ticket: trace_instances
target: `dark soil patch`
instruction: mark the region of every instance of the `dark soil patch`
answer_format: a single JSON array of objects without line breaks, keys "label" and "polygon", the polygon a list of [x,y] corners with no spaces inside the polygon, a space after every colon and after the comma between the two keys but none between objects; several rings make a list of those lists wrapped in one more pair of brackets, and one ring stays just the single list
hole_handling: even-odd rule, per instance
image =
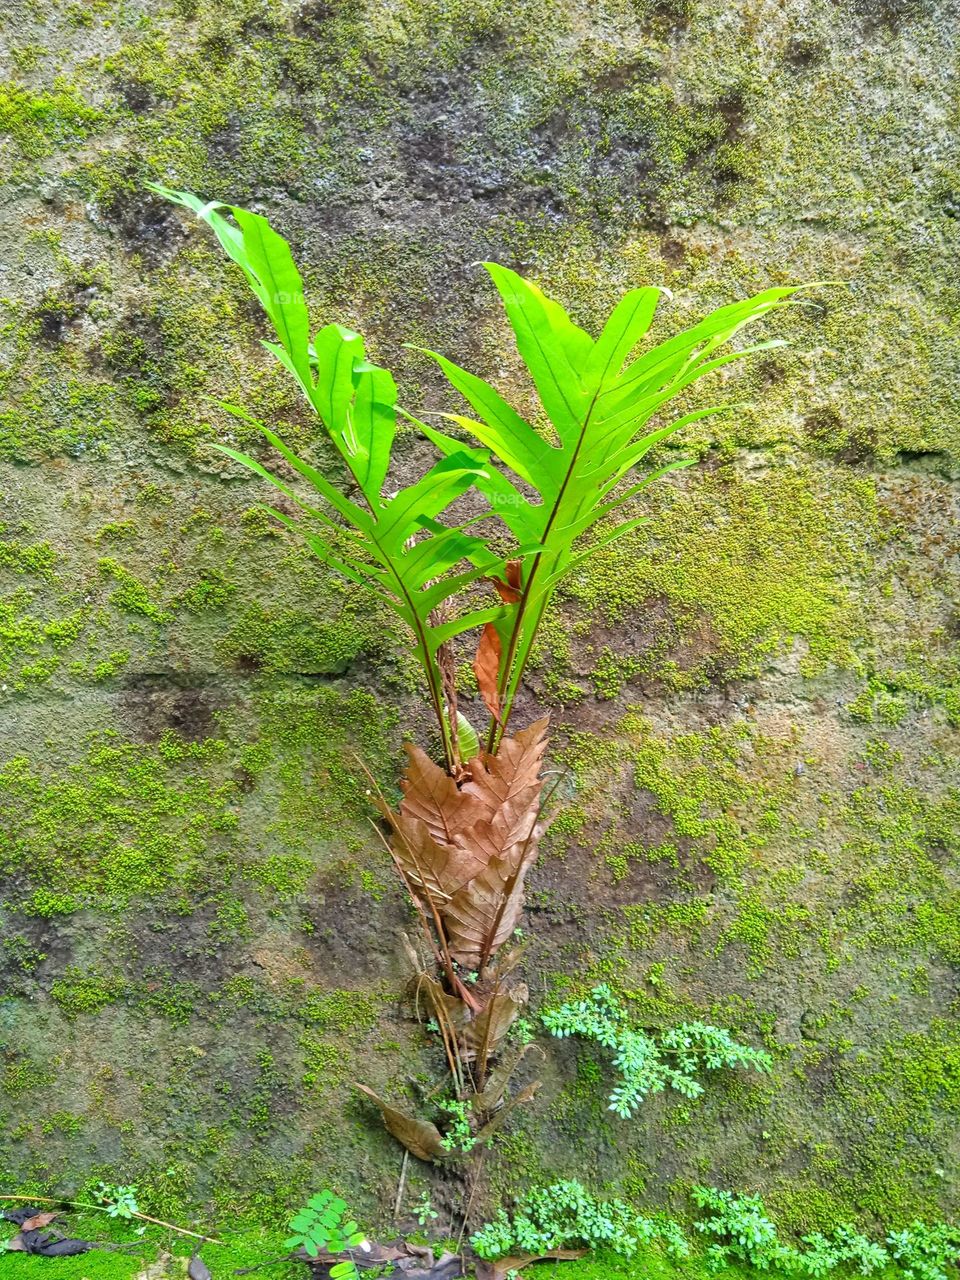
[{"label": "dark soil patch", "polygon": [[201,741],[212,736],[216,728],[215,714],[225,703],[224,695],[217,689],[193,683],[185,673],[162,672],[158,673],[142,673],[126,678],[120,701],[121,713],[129,726],[132,738],[144,742],[155,742],[171,730],[187,741]]}]

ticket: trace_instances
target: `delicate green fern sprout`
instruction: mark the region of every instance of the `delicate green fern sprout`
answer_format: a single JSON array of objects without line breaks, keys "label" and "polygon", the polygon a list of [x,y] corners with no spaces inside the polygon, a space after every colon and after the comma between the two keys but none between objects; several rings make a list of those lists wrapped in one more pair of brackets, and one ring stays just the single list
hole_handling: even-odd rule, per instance
[{"label": "delicate green fern sprout", "polygon": [[542,1014],[542,1022],[553,1035],[560,1038],[576,1035],[593,1041],[614,1052],[613,1061],[621,1079],[610,1095],[610,1108],[623,1118],[630,1118],[647,1095],[671,1087],[693,1100],[705,1092],[695,1073],[701,1069],[748,1066],[764,1072],[771,1070],[772,1062],[769,1053],[736,1043],[727,1030],[699,1022],[684,1023],[654,1036],[631,1024],[626,1010],[606,984],[601,984],[585,999],[568,1003]]},{"label": "delicate green fern sprout", "polygon": [[480,1258],[493,1259],[517,1254],[542,1256],[559,1249],[576,1248],[603,1248],[624,1257],[632,1257],[641,1245],[660,1241],[674,1258],[689,1256],[690,1247],[678,1223],[661,1215],[651,1218],[639,1215],[621,1199],[602,1200],[592,1195],[578,1181],[568,1180],[529,1192],[517,1204],[511,1215],[500,1209],[495,1218],[471,1237],[471,1244]]},{"label": "delicate green fern sprout", "polygon": [[466,1154],[477,1144],[470,1123],[471,1103],[456,1099],[444,1099],[437,1104],[450,1118],[450,1124],[440,1144],[448,1152]]},{"label": "delicate green fern sprout", "polygon": [[[618,303],[596,341],[572,321],[565,310],[531,283],[500,264],[485,263],[502,300],[522,358],[554,435],[545,440],[491,385],[435,352],[429,352],[477,416],[444,415],[494,454],[522,486],[486,465],[487,453],[474,453],[478,474],[476,483],[521,545],[538,548],[524,562],[519,602],[510,613],[494,622],[499,634],[498,708],[487,743],[494,750],[505,729],[513,701],[540,626],[558,583],[594,551],[646,522],[641,518],[621,519],[624,506],[655,479],[691,460],[670,461],[632,483],[623,483],[654,447],[687,425],[732,407],[726,404],[687,413],[659,427],[651,426],[662,410],[696,380],[750,354],[784,344],[777,339],[730,351],[727,344],[744,326],[787,304],[797,287],[772,288],[743,301],[719,308],[698,324],[630,359],[651,325],[662,290],[654,286],[632,290]],[[463,443],[421,423],[422,430],[452,458],[462,455]]]},{"label": "delicate green fern sprout", "polygon": [[[337,1255],[355,1247],[366,1248],[366,1239],[355,1221],[349,1219],[347,1203],[326,1189],[307,1202],[289,1222],[289,1229],[294,1234],[284,1243],[287,1249],[304,1249],[310,1257],[317,1258],[321,1251]],[[352,1258],[333,1265],[329,1275],[336,1280],[357,1280],[359,1273]]]},{"label": "delicate green fern sprout", "polygon": [[886,1240],[892,1254],[906,1275],[919,1280],[947,1280],[947,1268],[954,1268],[960,1255],[960,1228],[945,1223],[929,1224],[915,1220],[905,1229],[890,1232]]},{"label": "delicate green fern sprout", "polygon": [[889,1251],[848,1224],[840,1225],[828,1233],[814,1232],[801,1238],[802,1249],[781,1240],[760,1196],[735,1194],[710,1187],[694,1186],[691,1192],[694,1202],[710,1215],[695,1223],[696,1230],[711,1239],[705,1257],[709,1269],[718,1271],[727,1268],[734,1259],[761,1270],[804,1275],[816,1280],[841,1267],[867,1277],[888,1268],[893,1260],[899,1263],[905,1276],[921,1280],[947,1280],[946,1267],[955,1260],[960,1244],[960,1232],[942,1223],[932,1227],[917,1221],[908,1229],[888,1235]]}]

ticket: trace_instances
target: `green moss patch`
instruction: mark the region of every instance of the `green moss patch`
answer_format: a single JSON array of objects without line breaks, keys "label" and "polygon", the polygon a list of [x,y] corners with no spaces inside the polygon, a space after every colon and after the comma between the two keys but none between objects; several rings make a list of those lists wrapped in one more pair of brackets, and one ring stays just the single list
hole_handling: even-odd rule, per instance
[{"label": "green moss patch", "polygon": [[[878,524],[871,483],[788,464],[747,476],[729,467],[698,473],[692,486],[660,488],[649,506],[654,518],[653,533],[624,539],[599,552],[569,589],[573,597],[592,617],[602,616],[611,624],[633,617],[640,601],[668,600],[681,632],[696,634],[699,620],[705,615],[716,638],[716,652],[704,655],[731,673],[757,672],[769,657],[798,639],[803,643],[801,669],[813,673],[829,662],[851,664],[861,625],[850,589],[850,578],[867,570],[867,551]],[[666,655],[654,646],[644,667],[657,670]]]}]

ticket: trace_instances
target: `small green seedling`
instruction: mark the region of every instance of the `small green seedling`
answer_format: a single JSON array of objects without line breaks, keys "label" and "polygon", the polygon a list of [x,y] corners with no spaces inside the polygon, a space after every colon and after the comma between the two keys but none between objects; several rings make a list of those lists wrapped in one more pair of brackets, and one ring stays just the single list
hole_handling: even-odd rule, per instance
[{"label": "small green seedling", "polygon": [[137,1200],[137,1188],[133,1185],[124,1185],[120,1186],[106,1183],[101,1180],[94,1189],[94,1197],[98,1203],[104,1206],[109,1216],[128,1220],[139,1214],[139,1206]]},{"label": "small green seedling", "polygon": [[417,1202],[413,1207],[413,1212],[420,1226],[423,1227],[438,1219],[438,1213],[433,1209],[430,1195],[428,1191],[424,1191]]},{"label": "small green seedling", "polygon": [[[310,1258],[317,1258],[321,1252],[335,1254],[344,1253],[353,1248],[369,1250],[369,1244],[355,1221],[349,1219],[347,1203],[326,1189],[308,1201],[289,1222],[289,1229],[293,1234],[284,1242],[287,1249],[304,1249]],[[331,1280],[357,1280],[359,1274],[355,1262],[351,1258],[333,1265],[330,1271]]]}]

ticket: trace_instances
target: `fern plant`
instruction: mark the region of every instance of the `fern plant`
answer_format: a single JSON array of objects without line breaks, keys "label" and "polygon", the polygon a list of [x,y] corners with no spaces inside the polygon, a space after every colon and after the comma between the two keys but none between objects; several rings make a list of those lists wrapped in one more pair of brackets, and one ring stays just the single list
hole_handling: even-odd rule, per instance
[{"label": "fern plant", "polygon": [[620,1199],[603,1200],[594,1196],[576,1180],[564,1180],[528,1192],[516,1205],[511,1215],[501,1208],[492,1221],[471,1237],[471,1245],[479,1257],[487,1260],[517,1255],[528,1260],[571,1248],[603,1248],[624,1257],[633,1257],[641,1245],[659,1241],[674,1258],[686,1258],[691,1251],[679,1223],[662,1215],[652,1218],[639,1215],[626,1203]]},{"label": "fern plant", "polygon": [[303,512],[300,521],[267,507],[280,522],[304,537],[311,551],[350,581],[370,587],[410,630],[425,677],[449,772],[454,772],[463,752],[453,693],[438,656],[447,641],[500,615],[496,604],[457,616],[455,603],[467,587],[481,578],[505,574],[505,562],[488,551],[484,541],[466,530],[481,517],[448,527],[437,520],[482,474],[483,466],[463,450],[450,450],[415,482],[386,497],[384,490],[397,424],[397,389],[390,372],[367,361],[362,336],[338,324],[328,324],[313,336],[301,278],[286,241],[260,216],[238,207],[204,202],[191,194],[152,185],[153,191],[193,211],[210,226],[228,255],[237,263],[274,327],[278,341],[263,343],[290,374],[321,421],[351,479],[356,502],[317,469],[296,455],[270,428],[234,406],[223,407],[259,429],[283,460],[317,493],[318,505],[305,501],[286,481],[250,456],[222,444],[216,448],[277,487]]},{"label": "fern plant", "polygon": [[[729,344],[743,328],[793,301],[794,287],[773,288],[725,307],[638,355],[663,291],[654,287],[633,289],[618,303],[596,339],[574,323],[562,307],[507,267],[486,263],[547,420],[543,435],[488,383],[437,352],[428,352],[472,412],[445,416],[463,439],[420,421],[400,406],[391,372],[368,361],[362,336],[336,323],[314,330],[289,244],[258,214],[153,184],[152,190],[193,212],[211,228],[267,314],[277,339],[264,344],[288,373],[322,424],[339,460],[330,476],[292,451],[274,430],[232,405],[224,408],[257,427],[296,480],[227,445],[221,451],[281,491],[300,516],[267,507],[339,575],[376,593],[410,632],[442,743],[443,769],[412,747],[398,811],[378,797],[392,830],[389,851],[419,915],[430,966],[443,974],[437,982],[413,951],[417,991],[440,1031],[459,1101],[469,1103],[481,1134],[502,1101],[506,1077],[488,1089],[488,1072],[527,1001],[527,987],[513,975],[520,957],[505,945],[521,922],[526,874],[536,858],[540,836],[547,719],[506,734],[519,685],[557,586],[590,554],[644,522],[628,506],[653,480],[689,463],[675,458],[636,478],[651,451],[685,426],[731,406],[721,405],[666,417],[670,404],[698,379],[754,352],[781,344],[775,339],[734,351]],[[654,1043],[640,1031],[618,1024],[617,1059],[624,1077],[611,1105],[629,1115],[645,1092],[668,1083],[692,1095],[699,1089],[687,1064],[762,1063],[717,1029],[691,1023]],[[490,719],[484,747],[457,709],[455,639],[472,629],[481,631],[473,671]],[[442,455],[414,482],[401,488],[388,478],[399,414],[415,423]],[[420,1126],[412,1151],[443,1152],[435,1126]],[[377,1099],[392,1133],[411,1133],[410,1120],[390,1104]],[[487,503],[466,520],[450,510],[472,488]],[[482,532],[498,517],[512,544],[496,554]]]},{"label": "fern plant", "polygon": [[[475,482],[521,546],[536,547],[523,561],[512,608],[487,624],[486,634],[496,666],[496,687],[485,697],[492,716],[487,748],[495,750],[508,722],[518,688],[548,606],[561,580],[594,552],[645,523],[644,517],[622,518],[625,507],[649,484],[666,473],[691,464],[689,459],[666,462],[636,481],[623,483],[655,447],[686,426],[732,407],[726,404],[689,412],[651,430],[651,421],[696,380],[732,362],[783,343],[778,338],[736,350],[725,349],[740,329],[788,303],[797,287],[770,288],[744,301],[719,308],[698,324],[630,359],[651,325],[662,290],[654,286],[632,290],[618,303],[596,340],[573,322],[565,310],[531,282],[495,263],[486,263],[553,435],[546,440],[490,384],[435,352],[428,352],[477,416],[444,415],[497,458],[515,479],[487,466],[487,453],[473,452],[478,471]],[[420,427],[451,459],[463,455],[462,442],[421,422]]]},{"label": "fern plant", "polygon": [[[354,1248],[368,1248],[364,1234],[360,1231],[356,1222],[350,1219],[347,1203],[326,1189],[310,1199],[293,1217],[288,1225],[292,1235],[284,1242],[287,1249],[304,1249],[311,1258],[317,1258],[320,1253],[339,1254]],[[358,1280],[359,1272],[352,1257],[332,1265],[329,1273],[333,1280]]]},{"label": "fern plant", "polygon": [[949,1269],[955,1267],[960,1248],[960,1230],[945,1223],[929,1224],[915,1220],[909,1227],[889,1232],[884,1245],[872,1240],[845,1223],[827,1233],[817,1232],[803,1236],[800,1248],[783,1241],[760,1196],[735,1194],[712,1187],[695,1186],[690,1193],[697,1206],[708,1214],[695,1224],[696,1230],[710,1239],[705,1258],[711,1270],[723,1270],[735,1259],[761,1270],[804,1275],[816,1280],[837,1269],[852,1270],[865,1277],[889,1268],[912,1280],[948,1280]]},{"label": "fern plant", "polygon": [[[753,353],[783,344],[778,338],[736,350],[726,349],[740,329],[790,302],[798,287],[773,288],[714,311],[702,321],[631,359],[651,325],[662,290],[654,286],[631,290],[618,304],[595,341],[560,306],[507,267],[486,263],[553,433],[546,440],[488,383],[436,352],[428,352],[477,416],[444,415],[481,445],[473,448],[398,408],[396,386],[389,371],[369,363],[360,334],[333,323],[313,335],[301,278],[287,243],[261,215],[151,183],[153,191],[189,209],[210,226],[228,255],[239,266],[274,327],[278,341],[263,343],[290,374],[321,421],[351,478],[357,502],[284,444],[272,430],[233,406],[224,407],[258,427],[281,457],[315,490],[323,505],[307,504],[285,481],[250,456],[220,445],[222,451],[280,489],[304,513],[299,521],[273,510],[278,519],[304,536],[314,553],[349,580],[367,585],[381,596],[412,633],[451,774],[468,755],[458,740],[472,731],[456,717],[453,665],[443,650],[448,641],[471,628],[485,628],[475,670],[492,719],[486,748],[496,752],[546,610],[561,580],[594,551],[644,523],[643,517],[620,518],[625,507],[653,480],[690,462],[684,459],[667,462],[633,483],[626,480],[653,449],[685,426],[731,407],[725,404],[698,410],[650,430],[653,419],[696,380]],[[383,495],[399,413],[414,422],[445,455],[417,481],[389,498]],[[484,495],[517,544],[507,557],[493,555],[486,540],[467,530],[491,511],[450,527],[437,519],[472,485]],[[494,582],[500,602],[456,614],[462,593],[482,578]],[[508,473],[491,466],[491,453]],[[603,531],[584,541],[602,523]]]},{"label": "fern plant", "polygon": [[566,1003],[541,1015],[543,1023],[553,1035],[560,1038],[576,1035],[595,1042],[613,1052],[613,1062],[621,1078],[609,1097],[610,1109],[623,1118],[631,1117],[645,1097],[671,1087],[691,1099],[699,1098],[705,1088],[695,1076],[699,1070],[747,1066],[763,1072],[771,1070],[772,1060],[767,1052],[737,1043],[727,1030],[699,1022],[684,1023],[654,1035],[632,1024],[627,1011],[607,984],[599,984],[586,999]]}]

